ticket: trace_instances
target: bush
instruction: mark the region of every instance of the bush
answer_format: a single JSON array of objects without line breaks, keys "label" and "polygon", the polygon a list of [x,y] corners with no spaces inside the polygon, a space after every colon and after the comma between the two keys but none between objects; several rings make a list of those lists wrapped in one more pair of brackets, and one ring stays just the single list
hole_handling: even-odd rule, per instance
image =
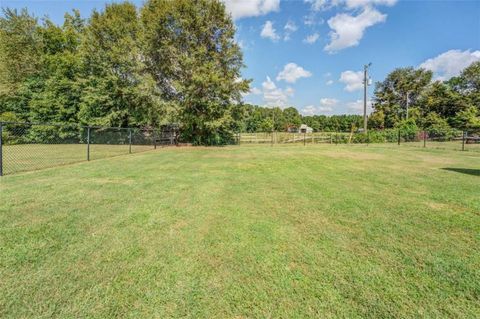
[{"label": "bush", "polygon": [[409,142],[410,141],[415,141],[419,140],[418,135],[419,129],[417,125],[416,124],[415,120],[411,119],[407,120],[404,120],[398,123],[397,124],[395,128],[400,131],[400,135],[403,141]]},{"label": "bush", "polygon": [[440,141],[446,141],[450,140],[455,136],[455,132],[449,125],[445,119],[441,117],[435,112],[431,112],[425,117],[424,124],[425,131],[428,133],[428,138],[433,138]]},{"label": "bush", "polygon": [[398,141],[398,129],[387,129],[385,130],[368,130],[368,134],[360,133],[355,134],[352,140],[353,143],[388,143],[388,142],[392,143]]}]

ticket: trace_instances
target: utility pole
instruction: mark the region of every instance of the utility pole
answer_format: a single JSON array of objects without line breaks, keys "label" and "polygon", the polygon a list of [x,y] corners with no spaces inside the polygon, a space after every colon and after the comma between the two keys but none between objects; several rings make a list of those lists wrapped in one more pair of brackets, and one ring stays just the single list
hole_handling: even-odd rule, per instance
[{"label": "utility pole", "polygon": [[364,77],[363,81],[364,87],[364,115],[363,113],[364,121],[364,133],[367,133],[367,88],[369,84],[368,81],[368,69],[371,65],[371,63],[367,63],[369,64],[364,65]]}]

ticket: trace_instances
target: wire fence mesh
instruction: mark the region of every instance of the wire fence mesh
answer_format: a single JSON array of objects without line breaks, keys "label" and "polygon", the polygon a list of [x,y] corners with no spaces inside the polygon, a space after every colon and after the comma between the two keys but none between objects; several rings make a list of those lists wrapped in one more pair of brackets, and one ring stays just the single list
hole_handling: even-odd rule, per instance
[{"label": "wire fence mesh", "polygon": [[304,133],[274,132],[240,133],[238,139],[240,144],[297,144],[301,145],[316,144],[383,144],[407,146],[456,150],[480,152],[480,131],[470,130],[472,131],[448,130],[443,131],[435,130],[413,130],[388,129],[384,130],[371,130],[366,133],[360,132],[314,132]]},{"label": "wire fence mesh", "polygon": [[145,151],[154,149],[158,146],[177,144],[178,130],[173,126],[166,126],[160,129],[119,128],[105,127],[87,127],[76,124],[63,125],[22,123],[0,122],[0,175],[12,174],[18,172],[34,170],[72,163],[109,157]]},{"label": "wire fence mesh", "polygon": [[[49,167],[145,151],[154,149],[158,146],[177,144],[179,135],[178,126],[174,125],[168,125],[158,129],[123,128],[101,127],[87,127],[76,124],[43,124],[0,122],[0,175],[12,174],[18,172],[35,170]],[[347,144],[351,145],[372,144],[381,144],[480,152],[480,131],[436,130],[411,130],[388,129],[379,131],[370,130],[366,133],[360,132],[299,132],[295,133],[278,132],[240,133],[235,135],[233,140],[235,144],[254,144],[265,145],[288,144],[306,145],[317,144]]]}]

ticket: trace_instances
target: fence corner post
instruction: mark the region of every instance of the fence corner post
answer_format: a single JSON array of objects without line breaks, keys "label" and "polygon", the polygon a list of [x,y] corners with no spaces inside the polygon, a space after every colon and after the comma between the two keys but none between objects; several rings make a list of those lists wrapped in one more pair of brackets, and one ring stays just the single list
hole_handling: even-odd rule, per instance
[{"label": "fence corner post", "polygon": [[87,127],[87,161],[90,161],[90,127]]},{"label": "fence corner post", "polygon": [[4,123],[0,122],[0,176],[3,176],[3,137],[2,139],[3,131],[3,124]]}]

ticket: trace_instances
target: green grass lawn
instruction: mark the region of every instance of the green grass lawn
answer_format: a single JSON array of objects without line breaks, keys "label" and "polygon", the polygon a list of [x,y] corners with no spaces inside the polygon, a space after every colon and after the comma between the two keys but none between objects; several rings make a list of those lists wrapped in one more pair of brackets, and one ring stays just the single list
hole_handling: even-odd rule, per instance
[{"label": "green grass lawn", "polygon": [[0,183],[0,317],[42,317],[77,318],[81,317],[234,318],[425,317],[476,318],[480,316],[480,159],[479,153],[409,147],[324,145],[248,146],[217,148],[170,148],[2,177]]}]

